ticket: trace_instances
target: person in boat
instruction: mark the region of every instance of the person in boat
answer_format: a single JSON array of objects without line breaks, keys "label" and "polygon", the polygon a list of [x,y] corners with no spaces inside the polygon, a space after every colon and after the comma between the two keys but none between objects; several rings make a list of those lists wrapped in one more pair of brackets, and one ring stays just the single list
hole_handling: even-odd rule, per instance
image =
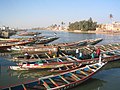
[{"label": "person in boat", "polygon": [[96,51],[97,58],[98,57],[99,57],[101,52],[100,48],[99,47]]},{"label": "person in boat", "polygon": [[95,54],[94,50],[91,54],[91,58],[94,59],[95,58]]},{"label": "person in boat", "polygon": [[28,58],[29,60],[30,56],[27,51],[24,55],[27,60]]},{"label": "person in boat", "polygon": [[63,56],[62,52],[61,51],[61,47],[59,45],[57,48],[57,56],[58,58],[60,54],[61,55]]},{"label": "person in boat", "polygon": [[50,56],[52,53],[52,51],[50,49],[48,53]]},{"label": "person in boat", "polygon": [[79,57],[79,59],[83,59],[83,54],[80,50]]},{"label": "person in boat", "polygon": [[79,49],[77,48],[75,52],[76,52],[76,58],[79,58]]}]

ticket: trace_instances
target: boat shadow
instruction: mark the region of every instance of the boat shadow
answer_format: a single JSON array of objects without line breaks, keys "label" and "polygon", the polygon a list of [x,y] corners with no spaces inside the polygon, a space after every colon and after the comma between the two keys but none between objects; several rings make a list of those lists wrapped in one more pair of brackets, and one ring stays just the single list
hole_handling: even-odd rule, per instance
[{"label": "boat shadow", "polygon": [[17,71],[9,70],[7,71],[10,77],[15,77],[15,76],[20,79],[27,78],[38,78],[46,76],[52,74],[52,72],[48,72],[48,70],[34,70],[26,71],[28,70],[24,71]]},{"label": "boat shadow", "polygon": [[[105,82],[106,84],[106,81],[94,78],[91,78],[89,79],[85,82],[84,82],[78,86],[74,87],[74,90],[99,90],[104,84]],[[68,90],[73,90],[73,88],[72,88]]]}]

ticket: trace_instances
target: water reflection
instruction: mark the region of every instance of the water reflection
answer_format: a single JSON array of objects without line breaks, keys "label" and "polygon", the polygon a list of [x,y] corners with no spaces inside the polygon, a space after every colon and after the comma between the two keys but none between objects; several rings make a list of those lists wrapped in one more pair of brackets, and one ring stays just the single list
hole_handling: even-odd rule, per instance
[{"label": "water reflection", "polygon": [[120,60],[116,60],[118,61],[110,62],[102,69],[107,70],[116,68],[120,68]]},{"label": "water reflection", "polygon": [[17,76],[19,79],[24,78],[38,78],[48,75],[53,74],[50,72],[47,71],[49,70],[38,70],[24,71],[18,71],[8,70],[8,72],[11,78],[12,77]]},{"label": "water reflection", "polygon": [[[76,87],[75,88],[74,86],[74,90],[101,90],[100,89],[104,84],[105,82],[106,84],[106,81],[95,78],[90,78],[90,79]],[[73,88],[71,89],[69,90],[73,90]]]}]

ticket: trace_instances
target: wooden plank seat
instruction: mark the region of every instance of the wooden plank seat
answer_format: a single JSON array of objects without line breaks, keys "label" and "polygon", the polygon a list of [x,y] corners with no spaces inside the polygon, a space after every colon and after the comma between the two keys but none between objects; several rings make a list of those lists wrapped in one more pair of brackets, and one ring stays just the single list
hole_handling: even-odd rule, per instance
[{"label": "wooden plank seat", "polygon": [[29,90],[29,89],[32,90],[38,90],[36,89],[45,90],[46,89],[43,84],[42,82],[31,82],[33,83],[24,84],[25,87]]},{"label": "wooden plank seat", "polygon": [[44,83],[45,81],[49,86],[51,88],[57,87],[48,79],[44,79]]},{"label": "wooden plank seat", "polygon": [[74,73],[77,77],[81,79],[85,77],[86,76],[84,76],[81,74]]},{"label": "wooden plank seat", "polygon": [[70,76],[72,75],[68,73],[68,74],[61,75],[69,82],[74,82],[75,80]]},{"label": "wooden plank seat", "polygon": [[86,73],[87,71],[88,74],[92,72],[94,72],[89,68],[87,67],[82,70]]},{"label": "wooden plank seat", "polygon": [[51,78],[55,83],[56,81],[56,84],[60,86],[63,85],[67,84],[67,82],[66,82],[58,76],[57,77]]},{"label": "wooden plank seat", "polygon": [[98,67],[94,66],[88,66],[92,69],[96,69]]},{"label": "wooden plank seat", "polygon": [[73,72],[71,73],[73,73],[78,77],[81,79],[85,77],[87,75],[82,73],[79,71],[80,70]]}]

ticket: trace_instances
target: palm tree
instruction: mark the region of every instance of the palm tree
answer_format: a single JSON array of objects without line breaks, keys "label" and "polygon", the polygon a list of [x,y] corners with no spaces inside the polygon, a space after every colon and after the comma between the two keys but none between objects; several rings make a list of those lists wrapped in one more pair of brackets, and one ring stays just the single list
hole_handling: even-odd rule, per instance
[{"label": "palm tree", "polygon": [[65,25],[65,23],[63,22],[61,22],[62,29],[63,29],[63,25]]},{"label": "palm tree", "polygon": [[112,22],[113,15],[111,14],[110,13],[109,17]]}]

